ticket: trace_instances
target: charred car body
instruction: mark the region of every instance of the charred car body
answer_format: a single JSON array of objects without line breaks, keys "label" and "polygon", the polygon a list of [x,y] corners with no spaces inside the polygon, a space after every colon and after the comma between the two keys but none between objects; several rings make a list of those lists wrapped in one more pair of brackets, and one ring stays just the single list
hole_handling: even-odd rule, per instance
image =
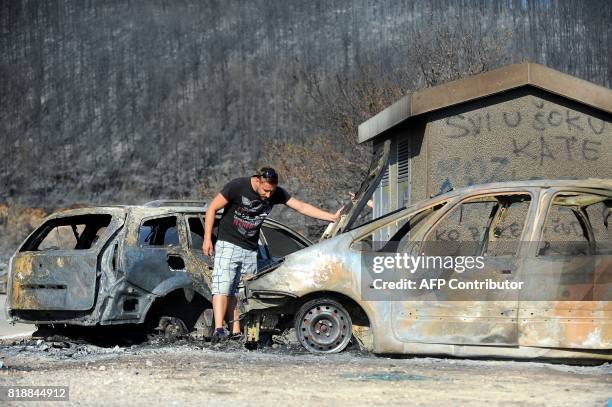
[{"label": "charred car body", "polygon": [[[198,321],[210,325],[212,321],[210,283],[212,261],[201,252],[205,203],[182,201],[155,201],[142,206],[123,206],[83,208],[56,213],[47,218],[24,242],[10,260],[6,309],[10,320],[41,325],[104,325],[158,323],[160,318],[166,316],[190,331]],[[279,223],[269,219],[263,224],[258,258],[264,265],[311,244],[307,239]]]},{"label": "charred car body", "polygon": [[[354,206],[328,230],[320,242],[286,257],[283,263],[247,280],[240,298],[247,317],[247,340],[256,341],[262,332],[293,326],[302,345],[311,352],[329,353],[342,351],[348,344],[355,325],[367,328],[374,353],[436,354],[470,357],[559,358],[612,359],[612,180],[544,180],[507,182],[473,186],[450,192],[396,211],[356,227],[360,213],[381,177],[389,152],[388,142],[379,150]],[[475,276],[495,282],[511,278],[524,284],[520,290],[489,291],[485,294],[445,289],[433,290],[375,291],[371,258],[388,252],[413,256],[467,255],[480,256],[484,266]]]},{"label": "charred car body", "polygon": [[[539,181],[511,182],[474,186],[447,193],[388,215],[292,254],[278,268],[257,275],[246,282],[243,301],[249,316],[248,337],[254,341],[260,332],[282,322],[293,324],[302,346],[313,352],[336,353],[347,346],[353,325],[369,326],[375,353],[440,354],[463,356],[582,358],[612,359],[612,216],[612,180],[587,180],[583,181]],[[370,257],[386,252],[416,255],[459,255],[452,242],[464,242],[462,255],[482,256],[484,266],[477,276],[493,281],[515,277],[525,283],[521,290],[509,291],[502,295],[472,294],[461,296],[449,289],[404,291],[399,296],[390,290],[373,293]]]}]

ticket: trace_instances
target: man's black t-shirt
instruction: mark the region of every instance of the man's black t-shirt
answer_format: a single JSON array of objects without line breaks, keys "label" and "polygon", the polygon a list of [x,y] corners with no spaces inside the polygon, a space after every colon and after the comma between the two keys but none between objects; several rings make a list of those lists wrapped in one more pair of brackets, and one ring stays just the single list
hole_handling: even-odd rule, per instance
[{"label": "man's black t-shirt", "polygon": [[253,250],[258,247],[258,243],[260,228],[262,223],[275,204],[285,204],[290,198],[290,194],[281,187],[277,187],[275,191],[270,198],[264,200],[252,189],[250,177],[243,177],[234,179],[225,185],[221,191],[221,193],[228,201],[221,219],[219,225],[218,239],[229,242],[243,248]]}]

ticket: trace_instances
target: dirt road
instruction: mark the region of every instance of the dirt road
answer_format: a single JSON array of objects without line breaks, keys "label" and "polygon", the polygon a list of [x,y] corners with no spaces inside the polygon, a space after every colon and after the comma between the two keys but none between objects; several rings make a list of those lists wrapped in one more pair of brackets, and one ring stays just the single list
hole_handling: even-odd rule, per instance
[{"label": "dirt road", "polygon": [[[195,341],[181,341],[164,344],[144,344],[121,347],[99,347],[84,343],[72,343],[52,338],[45,341],[25,340],[0,344],[0,356],[3,366],[0,372],[0,386],[17,385],[69,385],[70,403],[86,406],[105,405],[210,405],[215,402],[224,405],[293,405],[312,404],[337,405],[341,404],[360,405],[382,404],[397,405],[509,405],[606,406],[612,395],[612,366],[608,364],[597,366],[575,366],[534,362],[465,360],[437,358],[392,359],[372,355],[355,350],[335,355],[318,356],[304,353],[298,348],[283,346],[248,352],[239,344],[212,345]],[[53,401],[52,406],[63,404]]]},{"label": "dirt road", "polygon": [[34,325],[24,324],[11,324],[6,321],[6,317],[4,309],[6,300],[6,294],[0,294],[0,339],[7,339],[20,337],[27,336],[31,334],[35,331]]}]

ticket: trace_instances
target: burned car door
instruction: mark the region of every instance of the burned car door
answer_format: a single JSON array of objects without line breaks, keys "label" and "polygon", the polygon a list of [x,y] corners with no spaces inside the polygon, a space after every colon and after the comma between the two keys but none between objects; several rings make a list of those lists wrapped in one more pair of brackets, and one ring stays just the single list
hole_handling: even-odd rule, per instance
[{"label": "burned car door", "polygon": [[519,290],[488,290],[486,285],[516,279],[522,266],[522,237],[526,230],[525,226],[533,215],[530,210],[531,194],[526,191],[500,194],[488,194],[465,198],[451,207],[425,232],[421,242],[412,246],[411,255],[421,256],[424,266],[416,279],[420,285],[426,279],[427,285],[416,291],[416,301],[393,302],[392,322],[397,338],[407,342],[484,345],[516,345],[518,340],[518,326],[517,319]]},{"label": "burned car door", "polygon": [[535,228],[534,243],[525,268],[524,278],[526,286],[519,303],[519,313],[520,345],[529,346],[583,349],[612,349],[612,219],[611,215],[612,195],[602,192],[548,191],[542,216]]},{"label": "burned car door", "polygon": [[149,292],[154,292],[163,282],[172,278],[187,279],[185,275],[186,271],[185,250],[186,244],[181,237],[182,234],[179,229],[178,215],[173,214],[142,219],[138,228],[136,240],[126,244],[124,251],[124,268],[127,281]]},{"label": "burned car door", "polygon": [[[188,246],[189,244],[188,256],[192,258],[193,262],[190,262],[189,267],[193,266],[193,270],[188,270],[199,281],[209,287],[212,281],[213,257],[205,256],[202,249],[204,234],[204,230],[202,218],[197,215],[186,215],[185,217],[188,235]],[[213,244],[217,241],[218,222],[215,222],[213,229]]]},{"label": "burned car door", "polygon": [[120,209],[99,209],[98,213],[68,216],[57,216],[47,220],[29,236],[11,261],[12,277],[9,288],[10,308],[17,310],[58,310],[85,311],[90,309],[95,305],[99,258],[106,241],[124,224],[125,212]]}]

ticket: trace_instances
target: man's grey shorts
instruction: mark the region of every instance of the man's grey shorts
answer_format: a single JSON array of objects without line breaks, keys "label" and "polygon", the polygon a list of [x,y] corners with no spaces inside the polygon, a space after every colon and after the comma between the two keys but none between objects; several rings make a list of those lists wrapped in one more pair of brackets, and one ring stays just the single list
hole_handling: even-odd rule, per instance
[{"label": "man's grey shorts", "polygon": [[257,250],[249,250],[225,241],[219,240],[215,243],[214,266],[212,276],[212,285],[211,290],[213,295],[220,294],[222,295],[235,296],[240,279],[242,274],[255,274],[257,270]]}]

